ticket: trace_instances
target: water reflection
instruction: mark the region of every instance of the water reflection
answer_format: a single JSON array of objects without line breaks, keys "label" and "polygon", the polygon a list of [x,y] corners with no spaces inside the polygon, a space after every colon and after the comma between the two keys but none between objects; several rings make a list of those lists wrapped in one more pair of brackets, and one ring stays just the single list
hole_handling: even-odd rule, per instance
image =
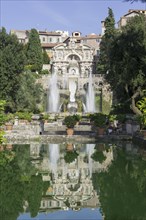
[{"label": "water reflection", "polygon": [[[145,149],[136,147],[130,142],[121,142],[116,144],[110,143],[82,144],[65,143],[63,144],[53,144],[43,145],[38,143],[29,145],[14,145],[13,148],[2,149],[0,155],[0,173],[1,177],[0,181],[1,187],[0,201],[4,201],[0,205],[2,220],[16,220],[19,215],[19,219],[25,219],[25,214],[19,213],[30,213],[31,217],[35,217],[39,213],[48,213],[52,212],[56,213],[57,210],[80,210],[90,208],[95,209],[99,208],[103,217],[108,220],[119,219],[130,220],[146,219],[145,209],[146,203],[146,172]],[[100,214],[99,218],[102,219]]]},{"label": "water reflection", "polygon": [[52,171],[55,176],[56,178],[57,176],[57,171],[58,169],[57,164],[59,157],[59,145],[57,144],[50,144],[49,147],[49,162],[50,166],[49,166],[51,171]]}]

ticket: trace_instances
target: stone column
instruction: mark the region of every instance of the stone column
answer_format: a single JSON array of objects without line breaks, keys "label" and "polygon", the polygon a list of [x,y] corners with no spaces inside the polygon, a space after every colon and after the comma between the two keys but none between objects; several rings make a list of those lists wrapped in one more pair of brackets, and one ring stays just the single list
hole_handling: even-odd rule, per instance
[{"label": "stone column", "polygon": [[85,77],[84,76],[85,69],[82,65],[81,70],[81,75],[80,73],[81,77]]}]

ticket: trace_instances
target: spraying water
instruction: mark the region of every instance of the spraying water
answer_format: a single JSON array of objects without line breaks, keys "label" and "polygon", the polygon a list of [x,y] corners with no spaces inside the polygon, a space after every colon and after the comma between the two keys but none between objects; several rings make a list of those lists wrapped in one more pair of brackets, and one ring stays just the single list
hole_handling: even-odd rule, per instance
[{"label": "spraying water", "polygon": [[49,150],[50,164],[51,167],[50,168],[52,172],[53,172],[56,177],[57,174],[57,162],[59,158],[59,152],[60,154],[59,149],[59,145],[57,144],[49,144]]},{"label": "spraying water", "polygon": [[49,89],[50,93],[49,91],[49,104],[48,108],[49,112],[58,112],[59,110],[59,100],[60,102],[59,97],[59,91],[57,83],[57,75],[58,74],[54,73],[51,78],[50,80]]},{"label": "spraying water", "polygon": [[87,89],[86,100],[86,111],[89,112],[95,112],[96,111],[95,106],[95,95],[93,85],[92,75],[90,71],[89,79],[88,90]]},{"label": "spraying water", "polygon": [[89,167],[90,177],[92,177],[92,160],[91,155],[93,154],[94,150],[95,144],[86,144],[86,151],[88,155],[88,161]]}]

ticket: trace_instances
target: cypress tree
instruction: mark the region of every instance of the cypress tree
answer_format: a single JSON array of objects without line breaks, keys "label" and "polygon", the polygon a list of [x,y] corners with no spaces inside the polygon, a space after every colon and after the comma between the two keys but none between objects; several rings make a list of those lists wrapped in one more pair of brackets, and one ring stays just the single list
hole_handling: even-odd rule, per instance
[{"label": "cypress tree", "polygon": [[50,60],[48,55],[46,51],[44,49],[43,54],[43,64],[49,64],[50,62]]},{"label": "cypress tree", "polygon": [[32,71],[36,71],[41,72],[43,63],[43,57],[41,45],[39,37],[39,35],[36,29],[31,29],[29,36],[29,41],[27,47],[27,53],[26,51],[27,58],[28,62],[27,60],[28,65],[31,65],[31,69]]},{"label": "cypress tree", "polygon": [[105,32],[102,38],[100,45],[100,55],[99,60],[97,64],[97,69],[98,73],[103,74],[107,72],[109,68],[109,63],[110,49],[116,32],[115,29],[115,21],[113,12],[111,8],[108,8],[108,15],[105,20]]}]

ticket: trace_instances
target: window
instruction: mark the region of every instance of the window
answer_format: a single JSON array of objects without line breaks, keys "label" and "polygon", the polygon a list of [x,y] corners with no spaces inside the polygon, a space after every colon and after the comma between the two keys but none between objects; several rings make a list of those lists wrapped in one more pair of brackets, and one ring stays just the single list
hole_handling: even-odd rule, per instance
[{"label": "window", "polygon": [[78,34],[76,31],[75,36],[79,36],[79,32]]},{"label": "window", "polygon": [[52,42],[52,38],[50,38],[50,42]]},{"label": "window", "polygon": [[45,37],[43,37],[43,43],[45,41]]}]

